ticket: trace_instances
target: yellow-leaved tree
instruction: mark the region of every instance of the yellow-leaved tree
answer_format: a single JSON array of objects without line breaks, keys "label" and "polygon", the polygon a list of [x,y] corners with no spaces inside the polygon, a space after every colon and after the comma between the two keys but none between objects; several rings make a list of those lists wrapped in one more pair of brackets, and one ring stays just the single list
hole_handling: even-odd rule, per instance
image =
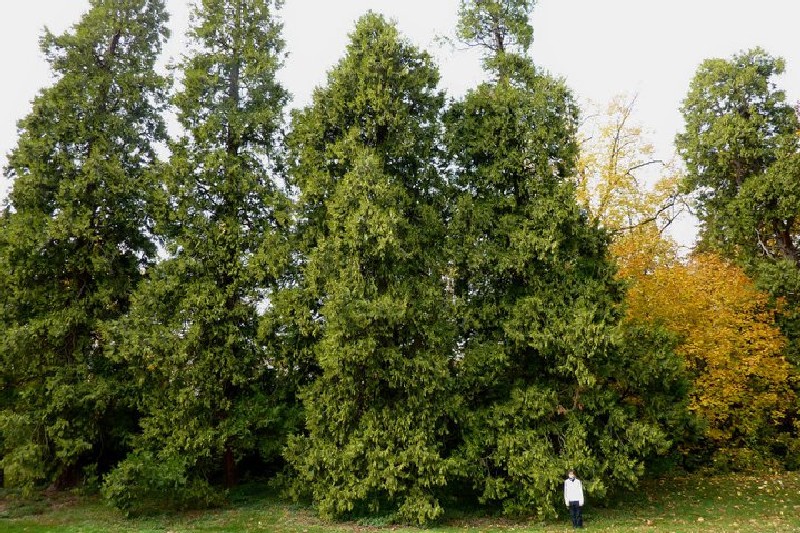
[{"label": "yellow-leaved tree", "polygon": [[657,159],[643,129],[633,121],[635,99],[616,97],[605,109],[594,115],[584,128],[578,182],[579,195],[591,218],[609,231],[612,239],[610,250],[617,262],[619,275],[628,281],[626,324],[629,331],[649,331],[666,328],[676,340],[675,352],[680,356],[692,384],[689,392],[688,407],[699,422],[699,441],[690,446],[691,436],[684,435],[683,451],[703,451],[720,459],[731,459],[734,467],[748,466],[743,461],[757,459],[780,439],[775,438],[781,431],[786,408],[794,399],[788,383],[790,367],[783,355],[785,340],[775,323],[774,307],[770,307],[768,295],[758,290],[744,272],[714,255],[704,254],[680,259],[677,244],[664,232],[686,205],[678,190],[680,172],[675,164]]},{"label": "yellow-leaved tree", "polygon": [[675,261],[677,244],[664,233],[684,209],[683,198],[679,191],[680,173],[673,160],[659,159],[642,126],[634,122],[635,97],[617,95],[606,106],[591,113],[581,129],[581,154],[579,160],[577,185],[578,197],[588,211],[590,219],[607,229],[612,236],[611,251],[617,261],[621,276],[625,278],[649,272],[658,265],[668,265]]},{"label": "yellow-leaved tree", "polygon": [[783,355],[785,340],[775,322],[775,310],[770,304],[768,295],[756,288],[752,280],[738,267],[713,254],[697,254],[685,263],[657,269],[651,274],[638,277],[628,292],[629,317],[662,325],[677,334],[680,340],[677,350],[683,357],[694,382],[690,395],[690,408],[706,425],[705,436],[719,458],[746,457],[736,450],[767,451],[781,429],[787,407],[793,402],[793,393],[788,383],[790,367]]}]

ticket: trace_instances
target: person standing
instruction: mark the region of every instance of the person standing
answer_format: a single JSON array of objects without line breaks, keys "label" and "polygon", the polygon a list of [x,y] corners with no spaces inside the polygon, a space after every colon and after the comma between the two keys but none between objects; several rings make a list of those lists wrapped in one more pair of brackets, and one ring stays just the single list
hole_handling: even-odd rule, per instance
[{"label": "person standing", "polygon": [[584,503],[584,495],[582,483],[575,475],[575,470],[569,470],[568,477],[564,483],[564,495],[565,503],[569,509],[572,521],[573,528],[583,528],[582,510]]}]

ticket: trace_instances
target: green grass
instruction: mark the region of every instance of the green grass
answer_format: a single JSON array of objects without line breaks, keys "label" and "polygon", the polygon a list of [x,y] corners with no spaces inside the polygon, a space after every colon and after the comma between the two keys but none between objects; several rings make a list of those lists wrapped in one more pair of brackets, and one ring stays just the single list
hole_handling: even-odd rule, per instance
[{"label": "green grass", "polygon": [[[763,476],[730,475],[711,477],[695,476],[646,481],[639,493],[625,496],[607,508],[593,507],[590,501],[585,510],[586,530],[612,533],[639,532],[781,532],[800,531],[800,473],[783,473]],[[414,528],[385,525],[378,519],[356,523],[327,523],[320,520],[307,508],[286,503],[269,493],[255,491],[251,489],[232,495],[230,507],[212,511],[158,514],[128,520],[119,512],[106,505],[100,498],[61,493],[23,501],[0,495],[0,531],[5,533],[58,531],[63,532],[212,532],[267,531],[277,533],[317,533],[420,532]],[[431,530],[443,533],[556,532],[572,530],[566,517],[548,522],[467,516],[450,519]]]}]

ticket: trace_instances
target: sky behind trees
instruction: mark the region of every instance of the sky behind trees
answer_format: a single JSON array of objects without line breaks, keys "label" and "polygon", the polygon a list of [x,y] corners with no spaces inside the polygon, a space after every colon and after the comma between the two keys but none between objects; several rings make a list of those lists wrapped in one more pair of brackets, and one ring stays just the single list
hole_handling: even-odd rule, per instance
[{"label": "sky behind trees", "polygon": [[[564,78],[582,102],[589,100],[602,105],[617,93],[638,94],[636,117],[651,133],[658,157],[668,158],[673,150],[672,139],[683,126],[678,109],[699,62],[710,57],[729,57],[742,50],[759,45],[772,55],[787,59],[787,71],[777,83],[786,90],[790,102],[800,101],[800,51],[796,36],[800,6],[789,0],[764,0],[756,5],[742,0],[675,0],[671,2],[642,2],[638,0],[540,0],[533,14],[534,42],[531,50],[535,63]],[[326,73],[342,55],[355,19],[370,8],[397,20],[400,30],[416,44],[430,50],[441,64],[442,84],[450,96],[460,96],[483,76],[477,52],[441,44],[437,37],[451,36],[455,29],[458,0],[286,0],[282,13],[289,57],[279,77],[293,96],[292,107],[307,105],[314,87],[324,83]],[[5,4],[0,11],[0,69],[6,76],[0,88],[0,165],[5,166],[7,154],[16,142],[16,122],[29,112],[31,100],[40,88],[51,84],[49,69],[37,45],[44,25],[57,34],[76,22],[89,5],[87,0],[28,0]],[[167,0],[173,34],[167,47],[163,63],[179,56],[184,49],[188,13],[187,0]],[[683,244],[690,244],[694,236],[693,224],[686,219],[675,226],[672,234]],[[0,198],[5,198],[8,182],[0,176]]]}]

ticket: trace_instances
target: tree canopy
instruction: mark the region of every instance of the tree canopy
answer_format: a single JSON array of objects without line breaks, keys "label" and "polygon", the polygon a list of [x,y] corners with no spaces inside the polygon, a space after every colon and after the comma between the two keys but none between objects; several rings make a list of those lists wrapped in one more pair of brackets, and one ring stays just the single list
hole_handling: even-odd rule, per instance
[{"label": "tree canopy", "polygon": [[[687,125],[675,141],[686,168],[657,158],[634,114],[634,99],[615,98],[598,116],[585,113],[567,84],[531,60],[533,0],[460,0],[456,32],[462,44],[481,50],[486,77],[458,98],[447,98],[432,56],[403,37],[396,24],[370,11],[356,22],[343,55],[304,108],[287,110],[290,96],[279,80],[286,52],[278,0],[195,0],[185,54],[162,76],[157,61],[168,32],[164,0],[92,0],[84,17],[61,36],[45,30],[41,43],[55,80],[34,99],[4,171],[14,185],[0,216],[0,477],[5,488],[95,488],[125,513],[222,504],[238,481],[271,483],[328,519],[380,519],[423,526],[440,521],[449,509],[478,506],[490,513],[550,517],[562,510],[561,485],[567,469],[577,469],[590,499],[600,501],[662,468],[797,466],[800,455],[800,225],[800,119],[776,81],[785,64],[759,48],[701,64],[681,108]],[[685,205],[694,207],[701,220],[701,241],[690,254],[680,249],[665,234]]]},{"label": "tree canopy", "polygon": [[[170,144],[171,158],[160,169],[164,182],[158,229],[168,256],[153,268],[134,294],[131,311],[116,325],[119,348],[117,353],[137,379],[141,432],[129,457],[107,478],[106,494],[122,508],[137,504],[136,499],[174,497],[184,489],[186,498],[198,499],[214,491],[205,484],[221,471],[227,487],[236,483],[236,463],[255,456],[266,462],[275,460],[284,436],[284,401],[271,354],[257,342],[258,308],[274,289],[277,273],[274,265],[289,261],[285,244],[287,202],[277,183],[275,162],[280,153],[277,135],[287,94],[275,77],[281,62],[283,43],[271,0],[205,0],[196,7],[191,35],[193,48],[182,64],[182,89],[172,98],[185,134]],[[159,472],[159,463],[171,466]]]},{"label": "tree canopy", "polygon": [[127,372],[107,356],[106,325],[128,312],[131,294],[157,251],[150,237],[152,216],[147,207],[154,191],[151,171],[155,161],[155,143],[164,139],[162,112],[166,82],[153,69],[167,33],[167,17],[162,0],[92,0],[90,8],[74,28],[59,36],[46,31],[40,43],[57,81],[35,98],[30,114],[21,121],[18,144],[11,152],[5,174],[13,180],[0,246],[4,268],[0,313],[0,355],[13,401],[0,414],[4,450],[1,464],[6,484],[30,486],[34,483],[51,482],[62,488],[77,483],[82,476],[116,460],[133,425],[126,395]]},{"label": "tree canopy", "polygon": [[786,100],[785,92],[776,87],[774,78],[785,71],[784,61],[756,48],[737,55],[730,59],[711,59],[704,62],[697,71],[681,110],[686,122],[685,131],[676,137],[676,144],[687,166],[685,187],[697,193],[700,220],[703,224],[702,237],[706,245],[735,258],[761,257],[798,263],[797,215],[800,210],[797,175],[800,122],[794,109]]},{"label": "tree canopy", "polygon": [[322,325],[312,350],[322,373],[304,392],[307,434],[291,439],[286,455],[297,476],[291,484],[296,494],[309,494],[324,517],[366,512],[396,512],[401,519],[424,524],[443,513],[435,492],[446,483],[444,459],[441,454],[447,411],[447,372],[451,344],[441,254],[444,232],[441,195],[443,184],[435,166],[439,114],[444,101],[436,86],[439,76],[429,57],[402,39],[394,25],[370,13],[358,21],[344,57],[330,73],[327,85],[315,91],[312,105],[295,115],[290,139],[291,181],[298,187],[302,230],[306,237],[302,282],[318,304],[296,313],[314,314]]},{"label": "tree canopy", "polygon": [[[459,351],[454,371],[456,387],[464,404],[458,424],[461,441],[453,452],[458,474],[469,481],[482,503],[499,504],[509,514],[536,512],[544,517],[555,513],[558,487],[567,468],[578,468],[588,478],[587,489],[597,498],[613,487],[633,483],[643,471],[643,457],[667,446],[666,432],[655,419],[646,417],[625,399],[649,388],[653,376],[667,384],[681,377],[663,366],[637,376],[619,370],[644,355],[632,346],[625,346],[620,329],[622,288],[608,253],[608,234],[589,219],[578,203],[574,179],[578,153],[576,104],[563,82],[545,74],[524,56],[514,52],[492,47],[496,62],[486,60],[488,70],[500,66],[498,79],[478,86],[448,110],[446,145],[454,170],[449,234]],[[473,2],[462,4],[461,35],[482,35],[486,19],[521,36],[531,34],[519,28],[521,11],[506,12],[505,2]],[[530,3],[512,3],[520,10],[530,9]],[[663,391],[652,386],[652,399]]]}]

